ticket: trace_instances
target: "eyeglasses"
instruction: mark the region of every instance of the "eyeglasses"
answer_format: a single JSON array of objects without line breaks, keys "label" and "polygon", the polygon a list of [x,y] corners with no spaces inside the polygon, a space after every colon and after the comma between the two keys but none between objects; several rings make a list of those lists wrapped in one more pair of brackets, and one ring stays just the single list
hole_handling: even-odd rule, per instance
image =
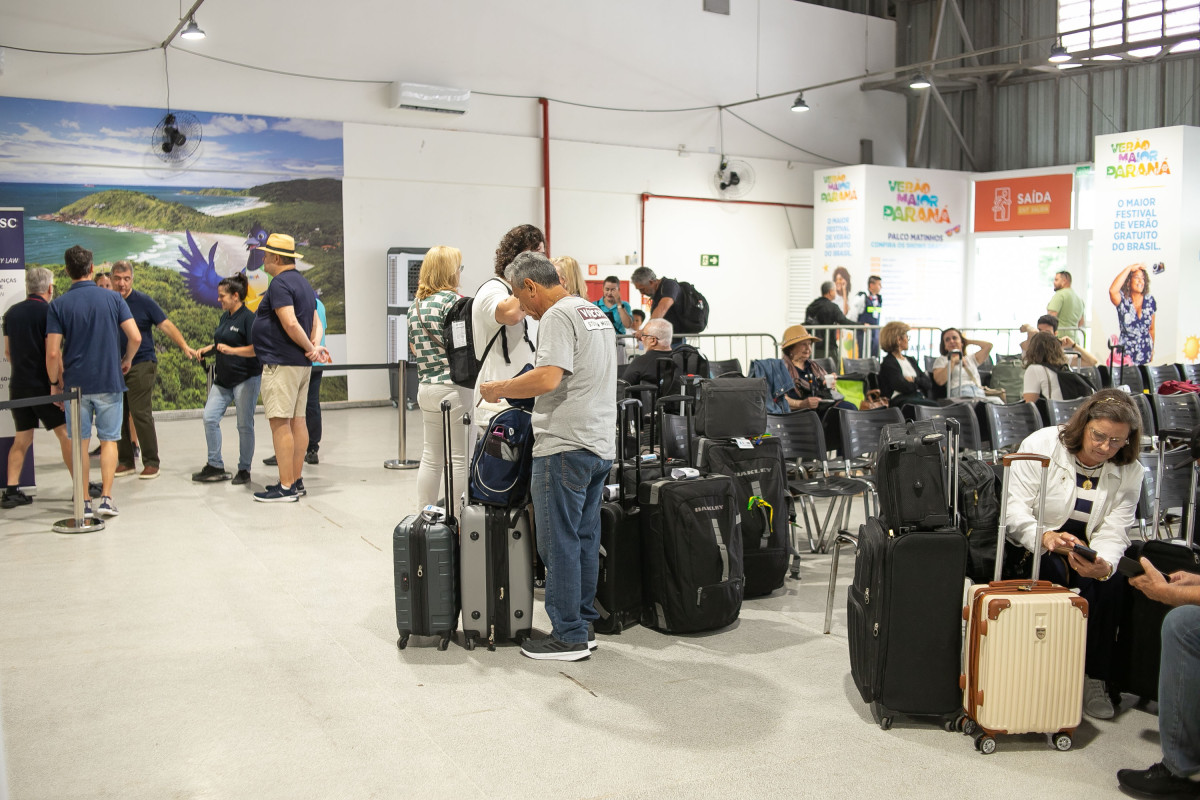
[{"label": "eyeglasses", "polygon": [[1116,448],[1122,447],[1128,442],[1128,438],[1112,437],[1108,437],[1095,429],[1090,427],[1087,429],[1092,442],[1096,446],[1108,446]]},{"label": "eyeglasses", "polygon": [[461,264],[458,268],[458,272],[461,273],[465,270],[465,265]]}]

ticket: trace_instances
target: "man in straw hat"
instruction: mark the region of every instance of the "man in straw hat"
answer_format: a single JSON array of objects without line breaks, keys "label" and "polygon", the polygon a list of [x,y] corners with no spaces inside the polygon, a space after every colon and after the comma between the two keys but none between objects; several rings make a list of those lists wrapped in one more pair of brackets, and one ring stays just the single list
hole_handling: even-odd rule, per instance
[{"label": "man in straw hat", "polygon": [[263,365],[261,392],[265,413],[269,421],[280,481],[253,495],[258,502],[295,502],[305,493],[301,473],[308,442],[306,419],[306,404],[312,362],[328,363],[331,359],[325,347],[319,345],[323,332],[316,310],[316,295],[311,285],[296,269],[297,255],[293,236],[274,233],[257,249],[264,253],[264,268],[272,280],[257,309],[252,334],[255,355]]}]

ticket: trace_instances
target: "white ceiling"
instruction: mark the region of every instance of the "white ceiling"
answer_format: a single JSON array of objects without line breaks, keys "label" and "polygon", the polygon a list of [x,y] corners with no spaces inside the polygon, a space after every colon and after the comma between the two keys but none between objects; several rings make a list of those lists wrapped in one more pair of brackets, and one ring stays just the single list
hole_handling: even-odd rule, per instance
[{"label": "white ceiling", "polygon": [[[271,104],[285,97],[293,108],[299,98],[307,107],[290,111],[318,118],[408,125],[383,102],[388,81],[401,80],[623,108],[663,109],[726,104],[860,74],[892,64],[893,23],[788,0],[734,0],[731,16],[703,12],[700,0],[448,0],[437,2],[349,0],[333,3],[316,0],[206,0],[194,16],[209,36],[198,43],[176,38],[168,53],[173,105],[206,110],[282,112]],[[165,103],[161,52],[101,57],[38,55],[14,49],[91,53],[156,47],[178,23],[182,6],[170,0],[119,0],[109,4],[76,0],[7,1],[0,9],[0,46],[8,47],[0,94],[82,100],[156,106]],[[865,103],[897,103],[849,85],[808,94],[814,113],[790,114],[791,95],[738,108],[737,113],[776,136],[816,151],[835,148],[834,158],[856,161],[858,139],[870,131],[846,131]],[[673,117],[656,146],[715,144],[721,133],[715,111],[700,112],[681,126],[682,115],[642,116],[628,125],[644,128]],[[513,102],[476,97],[466,118],[422,120],[419,125],[524,133],[536,118],[524,113],[511,128],[487,115]],[[742,155],[805,158],[801,154],[724,116],[725,135],[740,137]],[[575,109],[573,138],[586,138],[587,127],[606,128],[614,119]],[[358,83],[300,80],[224,64],[202,56],[289,73],[366,81]],[[618,143],[619,137],[597,133],[597,139]],[[635,135],[628,143],[650,145]]]}]

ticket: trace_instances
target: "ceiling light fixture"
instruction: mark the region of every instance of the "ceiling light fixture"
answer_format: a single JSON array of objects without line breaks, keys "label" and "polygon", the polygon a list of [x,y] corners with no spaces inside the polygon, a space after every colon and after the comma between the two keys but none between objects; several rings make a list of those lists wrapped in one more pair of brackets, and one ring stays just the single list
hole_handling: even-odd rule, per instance
[{"label": "ceiling light fixture", "polygon": [[791,110],[798,113],[808,111],[810,107],[804,99],[802,91],[796,98],[791,107]]},{"label": "ceiling light fixture", "polygon": [[1062,46],[1061,41],[1056,43],[1051,47],[1048,61],[1052,63],[1059,64],[1067,62],[1071,60],[1071,55],[1063,45]]},{"label": "ceiling light fixture", "polygon": [[923,72],[919,72],[914,75],[909,84],[909,88],[919,90],[928,89],[932,85],[930,80]]},{"label": "ceiling light fixture", "polygon": [[180,34],[180,37],[191,40],[200,40],[206,38],[206,34],[197,24],[194,17],[189,19],[188,24]]}]

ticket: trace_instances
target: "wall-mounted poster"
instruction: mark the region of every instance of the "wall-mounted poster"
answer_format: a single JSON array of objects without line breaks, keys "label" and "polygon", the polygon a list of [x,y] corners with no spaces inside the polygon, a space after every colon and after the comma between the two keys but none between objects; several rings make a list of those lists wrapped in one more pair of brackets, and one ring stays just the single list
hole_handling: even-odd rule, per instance
[{"label": "wall-mounted poster", "polygon": [[1071,228],[1073,176],[1069,174],[1051,174],[975,181],[974,228],[975,232],[990,232],[1036,230],[1065,230]]},{"label": "wall-mounted poster", "polygon": [[1200,329],[1184,301],[1196,288],[1200,256],[1195,225],[1183,225],[1183,209],[1196,200],[1194,187],[1188,186],[1184,171],[1200,166],[1200,128],[1171,127],[1095,137],[1097,205],[1093,252],[1093,353],[1100,358],[1135,364],[1195,362],[1200,354]]},{"label": "wall-mounted poster", "polygon": [[[164,110],[0,97],[0,205],[25,207],[25,261],[53,268],[59,292],[69,284],[62,266],[64,251],[76,243],[92,251],[98,270],[124,259],[134,264],[134,288],[153,297],[194,348],[210,342],[221,312],[216,297],[217,282],[235,272],[245,273],[251,286],[247,304],[253,308],[268,282],[257,247],[274,231],[294,235],[301,258],[298,265],[326,305],[331,350],[339,351],[345,331],[342,196],[342,126],[340,122],[178,111],[170,122]],[[155,336],[159,367],[154,409],[193,408],[204,405],[206,378],[203,368],[188,359],[163,336]],[[323,398],[345,397],[344,378],[324,381]]]}]

